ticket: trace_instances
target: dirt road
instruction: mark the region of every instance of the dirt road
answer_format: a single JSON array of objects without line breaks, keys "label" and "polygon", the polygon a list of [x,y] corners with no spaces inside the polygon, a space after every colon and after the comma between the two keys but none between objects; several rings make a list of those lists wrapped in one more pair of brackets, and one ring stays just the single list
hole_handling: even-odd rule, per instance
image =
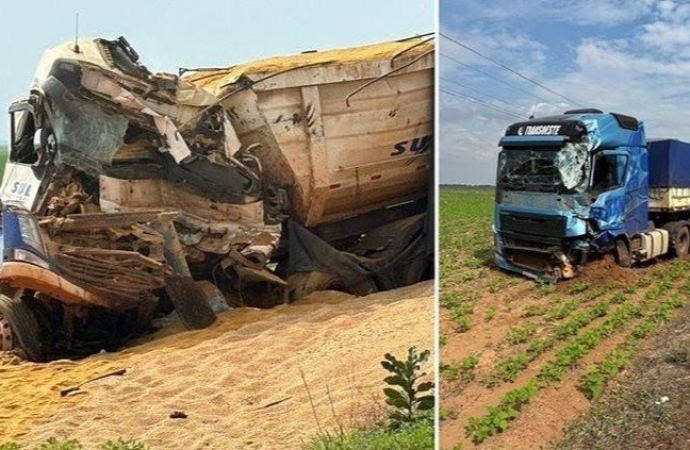
[{"label": "dirt road", "polygon": [[[77,438],[88,448],[109,439],[132,438],[148,443],[152,449],[298,449],[320,430],[333,430],[340,424],[347,426],[362,420],[369,420],[376,411],[385,374],[379,363],[386,351],[403,358],[409,346],[433,350],[433,284],[428,282],[394,291],[358,298],[335,292],[316,293],[298,304],[268,310],[238,309],[223,313],[211,328],[200,331],[184,331],[175,326],[167,328],[119,353],[97,355],[77,362],[63,360],[41,365],[24,362],[8,356],[0,358],[0,442],[11,440],[27,444],[42,442],[51,436]],[[87,384],[78,392],[61,398],[60,390],[115,369],[127,369],[126,375],[107,378]],[[169,418],[174,411],[184,412],[187,418]]]}]

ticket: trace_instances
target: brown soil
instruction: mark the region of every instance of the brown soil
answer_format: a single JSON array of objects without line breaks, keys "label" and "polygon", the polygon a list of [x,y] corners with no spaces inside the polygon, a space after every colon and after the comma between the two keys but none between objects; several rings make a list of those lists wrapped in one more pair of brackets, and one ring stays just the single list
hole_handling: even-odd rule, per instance
[{"label": "brown soil", "polygon": [[[63,360],[39,365],[20,361],[8,354],[0,358],[0,442],[12,440],[29,445],[42,442],[52,436],[76,438],[89,448],[110,439],[133,438],[148,443],[152,449],[297,449],[320,431],[332,431],[339,426],[352,427],[380,412],[382,380],[385,374],[379,363],[384,353],[389,352],[404,357],[409,346],[433,350],[433,325],[434,315],[433,284],[428,282],[406,288],[359,298],[331,292],[318,292],[298,304],[266,310],[238,309],[221,314],[216,323],[206,330],[185,332],[178,326],[168,328],[119,353],[98,355],[76,362]],[[62,397],[59,391],[121,367],[127,370],[126,374],[91,382],[72,394]],[[183,412],[188,418],[169,418],[174,411]]]},{"label": "brown soil", "polygon": [[625,286],[634,284],[650,270],[644,267],[624,268],[619,266],[611,255],[604,255],[601,259],[590,262],[581,269],[581,271],[574,280],[575,282],[582,281],[586,281],[593,285],[601,285],[613,282]]}]

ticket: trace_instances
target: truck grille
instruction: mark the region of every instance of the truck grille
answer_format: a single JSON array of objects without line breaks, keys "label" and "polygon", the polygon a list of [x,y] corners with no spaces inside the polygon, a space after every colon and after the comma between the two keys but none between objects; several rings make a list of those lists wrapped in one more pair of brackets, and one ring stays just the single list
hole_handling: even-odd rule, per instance
[{"label": "truck grille", "polygon": [[500,227],[501,231],[516,232],[522,234],[528,234],[540,236],[557,237],[564,237],[566,234],[566,217],[562,216],[547,216],[519,213],[510,213],[502,212],[500,215]]}]

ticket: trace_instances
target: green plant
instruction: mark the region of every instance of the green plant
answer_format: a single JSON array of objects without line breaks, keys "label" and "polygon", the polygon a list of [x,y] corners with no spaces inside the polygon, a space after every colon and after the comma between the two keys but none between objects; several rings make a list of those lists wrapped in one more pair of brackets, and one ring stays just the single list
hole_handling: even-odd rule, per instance
[{"label": "green plant", "polygon": [[498,308],[494,305],[494,306],[489,307],[486,312],[485,319],[484,317],[485,322],[488,322],[492,320],[496,316],[498,312]]},{"label": "green plant", "polygon": [[394,408],[389,417],[391,421],[391,428],[398,428],[403,424],[412,422],[416,419],[419,412],[430,411],[434,406],[434,397],[430,392],[434,387],[433,381],[424,382],[417,384],[418,380],[427,374],[421,371],[421,365],[427,362],[431,352],[427,349],[418,354],[415,347],[410,347],[408,351],[407,360],[402,362],[389,353],[384,354],[385,360],[381,362],[382,367],[392,374],[383,379],[390,387],[383,389],[386,399],[386,403]]},{"label": "green plant", "polygon": [[424,420],[408,424],[395,431],[378,427],[367,429],[355,430],[343,433],[321,433],[303,447],[309,450],[386,450],[390,449],[401,450],[432,450],[434,446],[434,430],[433,421]]},{"label": "green plant", "polygon": [[607,382],[619,374],[621,370],[629,364],[632,351],[623,349],[616,349],[609,353],[605,359],[600,363],[590,368],[586,374],[581,378],[578,387],[589,400],[599,397],[603,392]]},{"label": "green plant", "polygon": [[0,444],[0,450],[23,450],[23,446],[22,448],[19,444],[13,443],[2,443],[4,444]]},{"label": "green plant", "polygon": [[527,318],[536,316],[540,316],[545,314],[547,310],[546,305],[538,304],[532,304],[525,307],[521,317]]},{"label": "green plant", "polygon": [[456,330],[461,333],[467,331],[471,328],[472,322],[472,317],[468,315],[464,314],[453,314],[453,317],[456,322]]},{"label": "green plant", "polygon": [[510,357],[500,362],[493,368],[491,372],[482,382],[488,387],[494,387],[499,384],[500,381],[507,382],[514,382],[522,371],[528,366],[531,361],[529,354],[525,350],[515,356]]},{"label": "green plant", "polygon": [[589,283],[585,281],[581,281],[574,283],[568,291],[572,294],[576,294],[581,293],[588,289],[589,287]]},{"label": "green plant", "polygon": [[[69,439],[60,439],[52,437],[45,442],[32,449],[35,450],[84,450],[84,448],[77,440]],[[124,440],[120,438],[116,441],[109,440],[98,446],[98,450],[148,450],[149,448],[146,444],[132,440]],[[0,445],[0,450],[28,450],[28,449],[16,443],[5,443]]]},{"label": "green plant", "polygon": [[76,440],[66,439],[49,438],[47,442],[40,445],[36,450],[83,450],[83,446]]},{"label": "green plant", "polygon": [[535,297],[540,298],[548,295],[556,290],[556,285],[553,283],[549,283],[542,281],[537,281],[535,284],[534,293]]},{"label": "green plant", "polygon": [[487,408],[487,413],[481,417],[469,417],[465,430],[467,435],[472,437],[474,443],[481,443],[489,437],[504,431],[508,426],[510,421],[517,419],[523,406],[529,403],[533,397],[537,394],[539,387],[537,381],[533,379],[524,387],[511,390],[503,396],[498,406],[491,406]]},{"label": "green plant", "polygon": [[504,431],[508,426],[509,421],[516,419],[519,415],[518,412],[511,408],[507,408],[500,406],[491,406],[487,408],[487,413],[481,417],[469,417],[466,429],[467,435],[472,437],[473,441],[477,444],[482,442],[489,437]]},{"label": "green plant", "polygon": [[440,371],[443,373],[447,373],[447,378],[452,381],[460,378],[461,381],[465,383],[469,383],[475,379],[474,369],[479,361],[478,357],[475,355],[471,355],[464,358],[459,362],[453,362],[449,364],[440,364]]},{"label": "green plant", "polygon": [[149,447],[146,444],[132,440],[128,440],[126,441],[119,437],[117,441],[112,441],[110,440],[103,444],[98,448],[101,450],[148,450]]},{"label": "green plant", "polygon": [[460,368],[459,372],[461,380],[466,383],[473,381],[475,377],[474,369],[477,365],[479,361],[478,357],[475,355],[471,355],[461,360],[460,364]]},{"label": "green plant", "polygon": [[511,345],[516,345],[521,343],[525,343],[537,330],[537,326],[531,323],[527,323],[527,324],[514,328],[509,331],[503,341]]},{"label": "green plant", "polygon": [[611,299],[612,302],[618,304],[624,303],[626,301],[626,297],[624,293],[622,292],[618,292],[614,294]]}]

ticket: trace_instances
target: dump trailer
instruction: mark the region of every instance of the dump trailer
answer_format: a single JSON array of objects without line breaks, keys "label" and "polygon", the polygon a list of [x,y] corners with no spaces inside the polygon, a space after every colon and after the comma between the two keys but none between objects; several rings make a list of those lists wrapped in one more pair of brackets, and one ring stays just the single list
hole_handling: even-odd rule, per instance
[{"label": "dump trailer", "polygon": [[672,139],[646,139],[644,124],[633,117],[591,109],[567,111],[560,116],[533,119],[510,125],[500,141],[496,185],[494,228],[495,240],[495,261],[497,266],[536,279],[553,282],[574,277],[587,261],[611,253],[620,266],[629,267],[668,254],[683,258],[688,255],[690,238],[690,144]]},{"label": "dump trailer", "polygon": [[22,349],[31,360],[117,347],[124,338],[149,329],[154,317],[176,310],[188,328],[204,328],[216,318],[207,300],[221,297],[231,305],[269,306],[295,301],[316,290],[337,289],[359,295],[414,283],[430,276],[433,264],[433,233],[428,200],[432,188],[434,39],[419,37],[361,47],[271,58],[222,68],[181,69],[179,74],[151,73],[125,38],[111,39],[83,39],[48,50],[39,63],[29,96],[9,107],[12,134],[9,157],[2,184],[3,263],[0,267],[0,350]]}]

